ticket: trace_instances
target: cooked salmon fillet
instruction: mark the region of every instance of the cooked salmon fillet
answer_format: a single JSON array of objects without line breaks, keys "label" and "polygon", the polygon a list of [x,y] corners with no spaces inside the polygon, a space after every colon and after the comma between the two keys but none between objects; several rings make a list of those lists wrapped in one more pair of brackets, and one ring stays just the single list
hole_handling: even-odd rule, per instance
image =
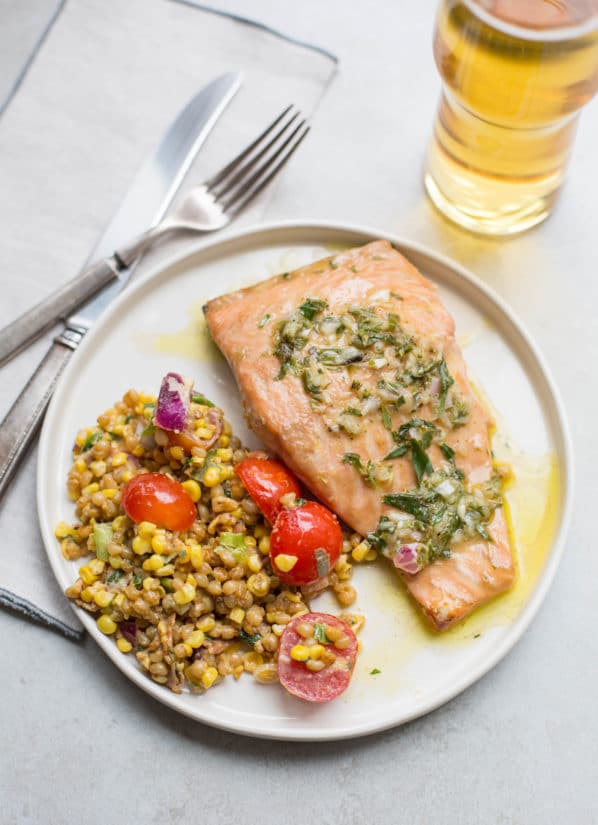
[{"label": "cooked salmon fillet", "polygon": [[[442,444],[437,438],[426,449],[431,468],[448,467],[447,456],[464,476],[467,485],[484,485],[494,474],[489,441],[490,416],[470,387],[463,358],[455,340],[453,320],[441,302],[434,285],[386,241],[376,241],[210,301],[204,311],[212,337],[225,356],[236,378],[248,423],[269,450],[279,456],[318,498],[328,505],[343,521],[364,537],[376,531],[383,516],[396,517],[397,509],[384,501],[385,495],[419,489],[415,451],[389,460],[388,455],[397,446],[401,424],[442,416],[446,424],[445,402],[452,404],[453,423],[445,425]],[[444,629],[513,584],[514,566],[503,509],[497,506],[485,528],[452,543],[446,557],[438,557],[414,574],[403,573],[407,587],[435,627]],[[321,354],[328,341],[325,315],[360,318],[358,307],[386,319],[395,353],[397,332],[387,319],[398,319],[400,333],[416,343],[423,371],[432,363],[440,378],[418,379],[430,397],[423,404],[415,391],[392,406],[392,420],[379,414],[379,393],[395,392],[396,365],[386,364],[384,344],[377,345],[380,357],[370,358],[348,346],[332,348],[325,358],[360,359],[341,368],[306,370],[281,369],[282,347],[275,348],[277,333],[285,319],[323,318],[324,322],[304,333],[310,336],[302,355],[306,364],[315,364],[312,346]],[[310,384],[312,378],[323,373],[325,383],[315,387]],[[373,478],[379,467],[391,468],[391,479],[381,471]],[[297,316],[297,306],[308,318]],[[454,412],[459,404],[466,413]],[[361,400],[356,410],[356,392]]]}]

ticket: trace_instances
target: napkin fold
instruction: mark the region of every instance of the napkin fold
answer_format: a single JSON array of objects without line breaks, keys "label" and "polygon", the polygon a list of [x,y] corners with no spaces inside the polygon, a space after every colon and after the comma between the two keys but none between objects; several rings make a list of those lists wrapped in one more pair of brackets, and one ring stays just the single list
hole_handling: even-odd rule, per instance
[{"label": "napkin fold", "polygon": [[[289,103],[295,103],[307,115],[313,113],[335,71],[336,58],[326,50],[300,42],[256,22],[187,0],[67,0],[40,40],[35,54],[28,60],[0,117],[0,178],[3,182],[0,216],[3,230],[0,258],[3,299],[0,305],[0,326],[6,324],[80,270],[100,232],[118,206],[144,157],[152,150],[173,118],[197,90],[224,71],[242,70],[245,82],[200,151],[181,189],[181,193],[229,160]],[[75,638],[82,637],[82,626],[54,579],[37,525],[35,484],[36,458],[34,449],[24,462],[0,508],[0,604]],[[4,415],[50,344],[50,335],[2,368],[0,387],[0,418]],[[256,223],[263,215],[280,178],[233,224]],[[140,262],[136,275],[146,270],[151,261]],[[65,479],[56,478],[56,485],[65,485]]]}]

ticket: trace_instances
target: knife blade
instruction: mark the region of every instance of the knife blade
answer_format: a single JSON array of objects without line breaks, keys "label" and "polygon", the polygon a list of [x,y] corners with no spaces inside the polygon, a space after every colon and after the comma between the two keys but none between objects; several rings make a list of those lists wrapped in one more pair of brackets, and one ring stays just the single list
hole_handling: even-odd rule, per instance
[{"label": "knife blade", "polygon": [[128,282],[134,267],[123,269],[113,254],[117,247],[162,219],[197,152],[220,115],[240,86],[240,73],[228,73],[217,78],[193,97],[166,131],[155,151],[143,165],[119,208],[93,250],[90,259],[101,258],[96,270],[99,276],[103,274],[104,283],[114,282],[89,300],[76,315],[69,318],[65,326],[0,425],[0,499],[4,493],[17,466],[36,433],[59,376],[88,329],[109,303]]},{"label": "knife blade", "polygon": [[[132,268],[127,269],[113,255],[115,249],[154,225],[162,219],[193,159],[218,118],[239,87],[241,80],[240,73],[228,73],[215,79],[191,99],[168,129],[154,152],[143,165],[120,206],[103,233],[79,275],[0,331],[0,366],[55,323],[58,318],[65,318],[87,301],[86,311],[80,311],[71,321],[75,329],[87,329],[92,321],[99,315],[130,277]],[[118,278],[120,282],[104,290],[106,285]]]}]

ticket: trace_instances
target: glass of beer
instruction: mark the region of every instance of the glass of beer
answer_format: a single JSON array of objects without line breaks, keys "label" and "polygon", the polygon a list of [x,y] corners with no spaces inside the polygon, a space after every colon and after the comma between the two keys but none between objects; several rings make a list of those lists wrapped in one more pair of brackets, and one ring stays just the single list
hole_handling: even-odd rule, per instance
[{"label": "glass of beer", "polygon": [[425,187],[433,203],[448,218],[472,231],[492,235],[509,235],[530,228],[547,217],[562,184],[580,110],[598,89],[598,0],[441,0],[434,38],[434,57],[443,81],[443,89],[426,164]]}]

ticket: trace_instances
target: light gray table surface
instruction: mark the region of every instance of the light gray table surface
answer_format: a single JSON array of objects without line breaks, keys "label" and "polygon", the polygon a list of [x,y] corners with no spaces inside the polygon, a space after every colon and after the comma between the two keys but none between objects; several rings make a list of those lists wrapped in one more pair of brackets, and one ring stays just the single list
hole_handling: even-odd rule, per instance
[{"label": "light gray table surface", "polygon": [[[125,679],[89,638],[79,645],[6,612],[0,612],[3,663],[0,693],[0,823],[215,823],[316,823],[342,825],[364,823],[545,825],[564,822],[586,825],[598,822],[598,637],[596,630],[598,555],[593,543],[598,453],[596,430],[598,327],[598,271],[595,247],[598,175],[598,101],[589,106],[582,119],[567,183],[554,215],[537,230],[505,243],[476,239],[450,226],[434,213],[421,190],[421,165],[440,86],[430,51],[435,2],[308,0],[296,4],[267,0],[213,0],[218,7],[239,11],[336,52],[340,68],[316,115],[312,134],[274,192],[269,211],[278,218],[316,218],[372,225],[427,244],[470,267],[510,303],[540,345],[564,396],[577,458],[575,511],[565,555],[554,583],[533,624],[509,655],[484,678],[438,711],[398,729],[353,741],[319,744],[294,744],[246,739],[193,723],[158,704]],[[29,0],[20,4],[0,0],[0,64],[4,94],[58,4],[52,0]]]}]

